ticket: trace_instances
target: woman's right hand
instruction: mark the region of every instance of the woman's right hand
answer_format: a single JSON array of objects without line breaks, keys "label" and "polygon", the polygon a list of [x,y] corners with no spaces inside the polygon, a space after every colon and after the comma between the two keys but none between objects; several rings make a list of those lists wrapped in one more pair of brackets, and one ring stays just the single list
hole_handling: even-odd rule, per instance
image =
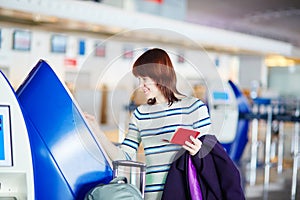
[{"label": "woman's right hand", "polygon": [[92,121],[95,120],[95,116],[92,115],[86,112],[83,113],[86,119],[90,121],[91,119]]},{"label": "woman's right hand", "polygon": [[88,123],[88,125],[93,129],[94,133],[96,131],[97,133],[99,129],[99,125],[97,121],[95,116],[91,115],[86,112],[84,112],[84,115]]},{"label": "woman's right hand", "polygon": [[95,116],[89,114],[85,112],[84,111],[84,116],[89,126],[92,130],[91,131],[93,132],[103,148],[108,155],[110,162],[109,160],[110,164],[112,160],[124,160],[126,159],[125,154],[110,141],[106,136],[102,130],[101,131],[100,125],[97,121]]}]

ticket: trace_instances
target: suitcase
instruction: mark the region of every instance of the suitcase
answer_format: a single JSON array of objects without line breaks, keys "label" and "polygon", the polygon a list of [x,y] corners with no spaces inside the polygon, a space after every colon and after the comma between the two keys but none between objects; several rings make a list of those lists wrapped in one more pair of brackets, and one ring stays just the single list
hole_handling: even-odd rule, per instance
[{"label": "suitcase", "polygon": [[[114,178],[120,176],[125,176],[130,180],[130,184],[132,184],[139,188],[143,198],[144,198],[145,185],[146,165],[145,163],[135,161],[125,160],[117,160],[112,162],[113,166],[113,176]],[[121,174],[124,173],[124,169],[120,168],[121,166],[125,167],[125,174]],[[130,170],[126,175],[126,167]],[[136,177],[139,177],[139,179],[136,179]],[[129,175],[130,177],[130,178],[128,177]],[[138,170],[140,171],[135,171]]]},{"label": "suitcase", "polygon": [[118,160],[112,162],[113,166],[113,180],[108,184],[100,184],[90,190],[85,196],[84,200],[140,200],[144,199],[145,182],[145,178],[146,166],[144,163],[134,161],[124,160]]}]

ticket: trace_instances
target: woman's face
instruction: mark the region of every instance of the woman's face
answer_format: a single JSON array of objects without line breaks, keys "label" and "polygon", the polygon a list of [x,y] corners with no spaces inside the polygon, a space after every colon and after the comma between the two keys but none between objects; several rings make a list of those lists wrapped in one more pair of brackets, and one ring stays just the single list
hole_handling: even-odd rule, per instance
[{"label": "woman's face", "polygon": [[158,98],[161,94],[160,90],[158,89],[157,84],[154,80],[149,77],[138,77],[139,82],[139,86],[142,90],[144,93],[147,99],[155,97]]}]

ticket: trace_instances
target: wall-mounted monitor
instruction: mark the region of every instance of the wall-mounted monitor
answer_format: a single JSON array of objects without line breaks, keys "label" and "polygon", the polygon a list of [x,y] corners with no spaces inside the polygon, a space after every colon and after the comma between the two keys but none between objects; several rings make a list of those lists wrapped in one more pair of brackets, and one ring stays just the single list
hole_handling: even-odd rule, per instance
[{"label": "wall-mounted monitor", "polygon": [[12,166],[12,154],[11,135],[11,126],[10,107],[7,105],[0,105],[0,166]]},{"label": "wall-mounted monitor", "polygon": [[67,36],[56,34],[51,36],[51,52],[56,53],[66,53],[67,43]]},{"label": "wall-mounted monitor", "polygon": [[13,47],[11,47],[15,50],[22,51],[30,51],[31,45],[31,32],[23,30],[15,30],[13,33]]},{"label": "wall-mounted monitor", "polygon": [[105,44],[101,43],[96,43],[95,46],[95,51],[94,55],[97,57],[105,57],[106,55],[106,48]]},{"label": "wall-mounted monitor", "polygon": [[123,58],[126,59],[132,59],[134,57],[133,46],[131,45],[124,45],[123,48]]}]

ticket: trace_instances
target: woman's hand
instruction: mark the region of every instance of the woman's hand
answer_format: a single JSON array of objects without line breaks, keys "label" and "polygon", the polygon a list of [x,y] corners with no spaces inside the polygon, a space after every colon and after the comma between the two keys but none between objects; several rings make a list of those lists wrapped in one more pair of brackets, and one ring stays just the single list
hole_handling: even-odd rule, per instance
[{"label": "woman's hand", "polygon": [[197,139],[192,136],[190,136],[190,138],[192,141],[192,143],[188,141],[185,142],[185,145],[181,146],[186,150],[189,151],[190,155],[192,155],[193,156],[197,154],[200,149],[202,145],[202,142],[198,139]]},{"label": "woman's hand", "polygon": [[92,115],[86,112],[83,113],[85,117],[87,120],[92,122],[93,120],[93,123],[96,119],[95,116]]},{"label": "woman's hand", "polygon": [[109,140],[101,129],[96,117],[85,112],[84,111],[84,116],[89,126],[92,130],[91,131],[95,134],[96,138],[100,143],[104,150],[107,154],[109,158],[109,162],[111,165],[111,161],[114,160],[125,160],[126,158],[122,151],[118,148]]},{"label": "woman's hand", "polygon": [[96,132],[96,135],[99,130],[99,125],[95,117],[95,116],[89,114],[85,112],[84,111],[84,115],[86,120],[91,128],[92,128],[93,132]]}]

